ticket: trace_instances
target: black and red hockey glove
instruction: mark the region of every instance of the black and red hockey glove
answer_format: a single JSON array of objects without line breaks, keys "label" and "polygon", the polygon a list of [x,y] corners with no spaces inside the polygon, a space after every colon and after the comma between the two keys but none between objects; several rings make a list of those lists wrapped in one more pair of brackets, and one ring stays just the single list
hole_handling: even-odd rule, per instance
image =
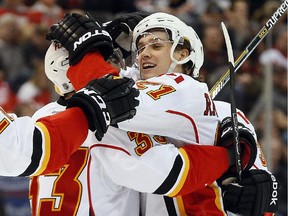
[{"label": "black and red hockey glove", "polygon": [[103,77],[103,78],[90,81],[86,86],[74,94],[71,99],[68,100],[67,108],[76,107],[80,107],[84,112],[87,118],[89,125],[89,129],[92,131],[96,131],[95,136],[100,141],[106,132],[109,125],[118,123],[125,120],[130,119],[137,113],[135,107],[139,105],[139,101],[135,99],[139,94],[139,90],[134,88],[133,89],[134,82],[132,79],[128,78],[111,79],[111,77]]},{"label": "black and red hockey glove", "polygon": [[113,44],[112,39],[107,31],[103,27],[92,18],[87,15],[84,16],[76,13],[66,14],[62,20],[57,24],[51,26],[50,31],[46,37],[48,40],[61,42],[59,43],[68,50],[69,54],[69,61],[70,65],[74,65],[80,60],[81,60],[86,53],[97,49],[100,51],[106,61],[113,53]]},{"label": "black and red hockey glove", "polygon": [[112,21],[104,24],[106,32],[107,30],[111,36],[113,40],[114,47],[118,48],[119,47],[122,53],[124,58],[127,58],[130,54],[131,56],[131,47],[133,36],[132,38],[132,33],[136,25],[144,18],[150,15],[150,13],[146,12],[133,12],[118,17]]},{"label": "black and red hockey glove", "polygon": [[[238,123],[239,138],[240,150],[242,170],[249,170],[253,165],[255,161],[257,154],[257,145],[254,137],[253,136],[253,132],[242,124]],[[228,117],[223,119],[220,126],[220,132],[221,136],[217,144],[217,146],[221,146],[227,149],[229,153],[230,167],[226,173],[227,174],[232,174],[236,173],[236,169],[235,165],[236,161],[235,156],[235,149],[233,133],[232,122],[231,117]]]},{"label": "black and red hockey glove", "polygon": [[241,181],[237,183],[232,183],[225,185],[221,186],[222,190],[222,194],[224,206],[225,210],[237,214],[251,216],[260,216],[266,212],[275,213],[278,209],[278,183],[275,177],[271,174],[264,170],[250,170],[246,171],[243,171],[241,177]]}]

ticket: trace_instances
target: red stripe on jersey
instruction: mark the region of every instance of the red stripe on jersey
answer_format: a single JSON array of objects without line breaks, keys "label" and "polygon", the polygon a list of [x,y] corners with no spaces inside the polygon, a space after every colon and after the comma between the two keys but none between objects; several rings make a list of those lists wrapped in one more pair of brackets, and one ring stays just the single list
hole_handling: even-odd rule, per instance
[{"label": "red stripe on jersey", "polygon": [[250,124],[249,120],[240,112],[237,112],[238,115],[244,120],[246,124]]},{"label": "red stripe on jersey", "polygon": [[193,127],[195,135],[196,143],[199,143],[199,136],[196,124],[192,118],[186,114],[181,112],[171,110],[167,110],[166,112],[177,115],[179,115],[189,120],[191,123]]},{"label": "red stripe on jersey", "polygon": [[91,158],[92,158],[91,155],[91,153],[88,160],[87,176],[87,183],[88,191],[89,207],[91,216],[95,216],[95,213],[93,207],[91,193],[91,189],[90,174]]},{"label": "red stripe on jersey", "polygon": [[38,179],[39,177],[38,176],[34,176],[30,179],[29,194],[29,198],[31,201],[31,211],[33,216],[36,216],[37,210],[37,202],[39,193],[37,192],[39,192],[38,187],[39,189]]},{"label": "red stripe on jersey", "polygon": [[184,80],[183,76],[177,76],[179,77],[175,78],[176,83],[178,84]]},{"label": "red stripe on jersey", "polygon": [[10,123],[9,123],[7,119],[4,118],[4,119],[0,121],[0,134],[7,128]]},{"label": "red stripe on jersey", "polygon": [[91,150],[92,149],[96,147],[101,147],[113,149],[121,151],[129,155],[130,156],[132,155],[127,151],[124,149],[117,146],[112,146],[108,144],[95,144],[91,146]]},{"label": "red stripe on jersey", "polygon": [[[87,175],[88,181],[87,179],[88,191],[89,200],[90,212],[91,216],[95,216],[96,215],[94,210],[93,208],[91,192],[90,171],[91,159],[91,155],[90,155],[88,163],[88,168]],[[100,147],[101,148],[106,148],[113,149],[119,151],[121,151],[131,156],[131,154],[129,152],[122,148],[116,146],[112,146],[108,144],[95,144],[91,146],[90,149],[91,151],[94,148]]]}]

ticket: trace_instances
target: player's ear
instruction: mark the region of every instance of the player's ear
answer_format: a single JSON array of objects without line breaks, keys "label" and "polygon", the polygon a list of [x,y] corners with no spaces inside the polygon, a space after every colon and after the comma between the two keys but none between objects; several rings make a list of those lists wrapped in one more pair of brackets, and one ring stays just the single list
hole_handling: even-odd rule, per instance
[{"label": "player's ear", "polygon": [[189,56],[189,50],[184,48],[185,49],[181,49],[180,52],[180,59],[178,61],[182,60]]},{"label": "player's ear", "polygon": [[178,49],[174,51],[174,53],[173,57],[178,61],[180,61],[184,59],[189,56],[189,52],[188,49],[184,48],[180,49]]}]

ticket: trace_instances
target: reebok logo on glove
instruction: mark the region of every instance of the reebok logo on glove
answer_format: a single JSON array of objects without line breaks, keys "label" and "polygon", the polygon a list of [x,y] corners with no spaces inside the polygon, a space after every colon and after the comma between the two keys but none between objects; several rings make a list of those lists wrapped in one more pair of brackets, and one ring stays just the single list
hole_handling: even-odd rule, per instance
[{"label": "reebok logo on glove", "polygon": [[273,205],[277,206],[278,197],[277,199],[278,191],[277,193],[278,187],[278,182],[277,182],[275,177],[272,175],[271,174],[271,178],[273,182],[273,185],[272,183],[273,190],[271,195],[271,199],[270,206]]},{"label": "reebok logo on glove", "polygon": [[93,32],[88,32],[83,35],[79,38],[79,40],[74,42],[74,46],[73,50],[74,52],[77,48],[79,46],[84,42],[90,38],[96,36],[103,35],[107,36],[111,38],[108,32],[104,30],[101,30],[97,29]]}]

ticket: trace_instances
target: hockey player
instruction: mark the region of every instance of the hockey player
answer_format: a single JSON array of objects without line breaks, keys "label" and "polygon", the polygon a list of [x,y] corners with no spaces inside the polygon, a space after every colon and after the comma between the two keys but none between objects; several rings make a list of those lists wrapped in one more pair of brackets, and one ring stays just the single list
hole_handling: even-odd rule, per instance
[{"label": "hockey player", "polygon": [[[145,38],[147,36],[147,38],[149,38],[149,36],[151,36],[152,35],[152,38],[150,37],[151,41],[153,41],[150,43],[150,40],[147,46],[146,45],[144,46],[144,49],[146,49],[146,47],[147,47],[151,45],[154,48],[158,49],[160,47],[161,48],[162,45],[166,42],[168,44],[170,42],[170,43],[173,43],[175,41],[171,40],[172,41],[166,40],[166,41],[161,41],[161,33],[164,33],[160,31],[161,32],[160,34],[160,36],[156,34],[153,35],[151,32],[148,32],[148,34],[145,35]],[[144,86],[140,86],[140,87],[147,87],[146,85],[148,84],[148,85],[155,85],[156,84],[157,85],[157,82],[144,82]],[[146,66],[143,63],[144,67],[143,68],[145,69],[144,67],[146,67],[146,69],[148,69],[149,72],[149,67],[154,67],[155,65],[153,65],[153,63],[146,63]],[[178,76],[174,74],[169,74],[169,75],[172,75],[175,76],[175,81],[181,81],[181,80],[183,77],[182,76]],[[153,98],[153,96],[157,96],[157,93],[160,92],[160,91],[157,92],[158,89],[154,90],[152,89],[152,91],[150,92]],[[165,93],[169,93],[164,91],[164,92],[161,92],[161,96],[165,95]],[[196,49],[196,51],[194,50],[197,53],[198,52],[199,55],[199,50],[197,50],[197,45],[195,49]],[[164,88],[162,89],[167,90],[167,86],[164,85]],[[63,43],[63,38],[60,37],[60,42],[62,40],[62,43]],[[197,66],[199,66],[199,61],[198,61],[198,65],[196,64],[196,69],[197,69]],[[159,134],[161,134],[163,131],[160,130]],[[165,26],[167,29],[169,29],[169,26]],[[172,113],[177,115],[178,114],[179,115],[179,113],[174,113],[172,112]],[[169,36],[169,32],[167,33],[166,36]],[[198,59],[196,58],[196,60],[199,60],[199,56],[198,56]],[[177,64],[177,60],[176,60],[176,64],[174,64],[174,66]],[[209,111],[211,111],[211,107],[209,107],[210,110]],[[66,39],[64,38],[64,43]],[[74,56],[75,53],[72,52]],[[155,94],[152,94],[152,93],[156,92]],[[196,71],[195,73],[197,74],[197,70]],[[69,52],[69,56],[71,52]],[[200,63],[200,67],[202,63]],[[121,124],[119,124],[121,128]],[[74,32],[71,34],[76,33]],[[68,49],[70,48],[67,46]],[[70,60],[73,59],[72,57]],[[77,74],[76,72],[74,75]],[[63,26],[61,26],[61,29]],[[151,26],[150,26],[150,29],[151,29]],[[163,27],[163,26],[160,26],[160,27]],[[164,42],[163,44],[161,42]],[[174,47],[175,48],[177,44]],[[193,58],[190,56],[190,58]],[[170,93],[174,91],[169,92]],[[145,130],[145,129],[142,129],[142,130]],[[172,134],[172,137],[174,134]],[[180,138],[180,139],[183,139],[183,138]],[[179,23],[177,23],[178,25]],[[143,35],[141,35],[142,37]],[[162,76],[162,78],[164,77]],[[141,83],[143,85],[143,83]],[[163,95],[162,93],[164,93]],[[131,122],[133,122],[133,120]],[[123,125],[125,125],[125,123]],[[177,138],[179,138],[178,136]],[[155,24],[154,27],[155,27]],[[86,45],[87,45],[87,42]],[[181,44],[184,45],[184,44]],[[201,62],[201,59],[200,62]],[[179,64],[179,61],[178,61]],[[194,72],[193,75],[194,75]],[[158,27],[159,28],[159,26]],[[148,29],[149,30],[149,28]],[[163,36],[163,34],[162,35]],[[195,43],[194,44],[195,45]],[[195,58],[195,56],[194,57]],[[195,59],[194,60],[195,61]],[[197,63],[197,61],[196,62]],[[173,66],[172,67],[173,68]],[[170,89],[171,90],[171,88]],[[159,131],[159,129],[158,130]]]},{"label": "hockey player", "polygon": [[[55,187],[52,193],[57,196],[52,203],[56,205],[51,206],[50,200],[39,199],[39,209],[43,208],[45,216],[56,211],[65,215],[72,209],[63,209],[64,212],[60,212],[60,209],[64,203],[63,199],[65,196],[62,192],[63,187],[61,186],[64,180],[64,184],[68,183],[65,179],[66,174],[70,177],[71,182],[69,189],[77,187],[71,196],[66,196],[66,201],[72,200],[74,210],[79,210],[78,207],[80,197],[76,195],[82,187],[77,177],[83,167],[80,162],[72,159],[72,162],[68,164],[58,171],[62,171],[60,174],[55,171],[69,159],[67,155],[74,152],[74,154],[82,157],[84,163],[88,161],[88,165],[93,172],[88,171],[88,176],[97,175],[93,168],[95,161],[90,160],[85,147],[79,153],[76,148],[80,140],[84,138],[81,134],[87,135],[88,128],[93,131],[95,131],[92,127],[96,127],[96,132],[104,132],[96,135],[99,140],[105,132],[105,128],[101,131],[94,116],[92,116],[93,112],[98,103],[90,100],[86,95],[90,92],[92,98],[97,96],[100,93],[106,103],[111,102],[112,95],[105,90],[111,85],[107,85],[108,82],[115,87],[115,82],[120,89],[114,88],[122,97],[121,105],[125,107],[126,93],[129,89],[124,84],[130,86],[126,82],[128,79],[112,81],[108,79],[103,78],[98,81],[94,81],[88,84],[85,89],[77,92],[68,102],[68,106],[77,105],[84,110],[84,114],[80,109],[70,108],[66,111],[48,117],[40,118],[35,125],[28,117],[13,119],[4,112],[1,112],[2,127],[0,139],[3,144],[1,147],[1,164],[0,169],[1,175],[16,176],[31,176],[43,174],[51,174],[50,178],[58,174],[57,180],[55,182]],[[209,146],[205,147],[189,145],[186,149],[183,147],[181,151],[175,148],[173,151],[170,150],[172,146],[167,144],[162,147],[160,152],[157,147],[147,151],[147,154],[154,152],[159,152],[165,155],[162,159],[162,164],[158,164],[155,168],[155,173],[144,182],[147,188],[140,189],[147,192],[154,191],[163,187],[167,189],[171,188],[167,193],[161,190],[156,192],[160,194],[167,194],[168,192],[178,194],[190,191],[205,184],[201,181],[208,182],[213,181],[226,170],[229,165],[229,156],[224,148],[218,147],[214,147],[213,156],[224,157],[222,165],[218,164],[212,169],[214,163],[209,164],[211,160],[204,157],[198,159],[196,164],[194,158],[189,156],[195,154],[200,154],[208,155],[211,151]],[[106,145],[98,146],[93,132],[89,138],[93,138],[96,142],[90,148],[95,150],[98,158],[107,154],[101,154],[105,151],[114,150],[113,159],[119,159],[126,155],[128,151],[122,151],[125,149],[119,147],[122,142],[119,138],[118,133],[116,138],[111,132],[109,136],[105,136],[102,141],[102,144],[109,140],[108,145],[113,140],[114,145],[110,145],[110,148],[100,148]],[[123,200],[123,194],[126,190],[130,202],[126,204],[132,205],[131,200],[134,200],[136,210],[139,205],[138,194],[129,189],[129,191],[122,187],[119,194],[119,186],[110,189],[118,189],[116,194],[121,195],[119,201]],[[198,176],[202,181],[196,180],[194,175],[187,176],[187,171],[192,170],[198,174],[198,169],[202,168],[203,166],[213,170],[210,175],[206,175]],[[142,157],[140,163],[135,161],[134,165],[139,165],[135,169],[139,175],[143,174],[143,169],[139,168],[152,167],[152,165],[142,161],[150,161],[150,157]],[[116,202],[109,203],[118,205],[120,208],[111,208],[116,210],[116,213],[106,208],[105,211],[111,214],[118,214],[119,212],[125,212],[135,215],[133,210],[132,213],[130,208],[126,208],[121,211],[121,202],[119,206]],[[132,91],[133,96],[128,97],[129,105],[129,109],[127,110],[118,105],[117,109],[124,110],[124,116],[131,111],[130,106],[137,103],[134,100],[135,92]],[[124,163],[127,168],[131,169],[124,160],[111,161],[116,168],[114,171],[119,172],[120,165]],[[169,162],[168,169],[173,173],[180,173],[177,177],[168,172],[165,168],[165,174],[159,173],[163,164],[167,167],[166,162]],[[142,178],[138,178],[132,181],[132,186],[136,188],[143,185]],[[166,143],[165,139],[158,137],[152,137],[152,142],[160,144]],[[99,184],[88,181],[88,188],[92,191]],[[88,193],[89,202],[91,202],[92,213],[94,209],[92,204],[94,199],[100,200]],[[117,115],[123,113],[114,109],[111,116],[120,117]],[[31,196],[37,201],[38,192],[33,193],[33,184]],[[76,174],[71,163],[74,161],[74,165],[78,165]],[[164,154],[163,148],[170,152],[170,155]],[[182,185],[183,179],[191,184]],[[175,181],[174,185],[170,184],[171,178]],[[97,103],[93,107],[91,111],[91,103]],[[109,104],[109,112],[114,107]],[[136,140],[131,138],[130,142],[135,143]],[[96,202],[96,210],[99,205],[100,202]],[[78,211],[80,215],[85,214],[85,212]],[[135,151],[132,144],[130,151]],[[64,113],[65,119],[59,117]],[[103,181],[106,178],[95,178]],[[73,118],[68,118],[69,114],[73,115]],[[36,215],[42,211],[38,210],[35,213]],[[112,123],[118,123],[113,118]],[[86,119],[83,114],[89,115]],[[129,133],[132,137],[136,134]],[[127,138],[127,132],[123,132]],[[14,152],[12,158],[10,152]],[[190,163],[196,165],[190,167]],[[71,178],[71,175],[75,175],[75,178]],[[101,173],[101,169],[96,169]],[[132,173],[132,177],[137,173]],[[147,173],[143,176],[147,178]],[[98,60],[97,65],[101,64]],[[73,210],[72,215],[76,214]],[[112,100],[112,103],[118,100]],[[118,142],[119,146],[115,147]],[[177,184],[179,187],[174,188]],[[109,183],[105,180],[105,184]],[[98,168],[96,160],[96,167]],[[72,113],[67,111],[73,111]],[[25,124],[25,130],[23,127]],[[155,182],[152,184],[149,182]],[[76,203],[74,198],[76,198]]]},{"label": "hockey player", "polygon": [[[182,159],[178,157],[182,155],[177,148],[171,146],[164,137],[150,136],[146,134],[139,134],[135,132],[127,132],[110,128],[101,142],[97,142],[93,134],[89,133],[87,139],[75,153],[70,158],[66,165],[59,169],[46,175],[32,177],[30,191],[32,211],[33,215],[49,215],[56,211],[66,215],[87,215],[92,212],[98,215],[138,215],[140,202],[138,192],[124,187],[120,187],[119,184],[145,192],[155,192],[156,186],[163,182],[162,188],[166,184],[170,187],[164,180],[170,176],[169,178],[181,179],[182,174],[179,171],[187,169],[194,172],[200,164],[204,165],[212,169],[211,164],[207,163],[206,157],[202,157],[204,162],[198,161],[198,165],[194,164],[192,169],[189,169],[189,164],[177,165]],[[35,113],[33,117],[35,120],[46,115],[51,115],[60,112],[65,109],[66,100],[63,100],[63,97],[69,98],[74,93],[74,89],[70,81],[66,76],[68,54],[65,49],[56,44],[51,44],[45,57],[45,71],[48,78],[54,82],[58,93],[62,95],[58,101],[49,104]],[[147,139],[144,144],[156,147],[147,151],[143,149],[143,152],[134,150],[136,140],[131,137],[138,136],[138,140],[142,138]],[[211,176],[202,177],[197,175],[206,182],[216,179],[215,174],[222,173],[226,166],[224,161],[223,165],[217,165]],[[187,193],[204,184],[201,179],[199,182],[192,183],[194,175],[189,178],[190,183],[187,188],[182,187],[183,193]],[[208,147],[194,146],[196,147],[187,150],[190,154],[195,153],[201,154],[211,152]],[[212,147],[217,153],[215,155],[227,157],[227,153],[218,147]],[[101,168],[103,163],[109,168],[109,175],[105,174],[106,169]],[[125,152],[137,153],[134,157],[128,156]],[[74,181],[79,182],[73,187],[68,183]],[[120,201],[111,203],[111,197]],[[112,176],[112,182],[110,179],[111,172],[118,173]],[[64,195],[60,197],[57,194],[61,192]],[[158,156],[152,160],[151,155]],[[170,172],[174,173],[174,177],[169,175]],[[141,180],[144,178],[148,179],[144,182]],[[88,182],[94,182],[91,186]],[[196,163],[194,162],[191,157],[191,163]],[[158,193],[163,194],[160,190]],[[110,207],[115,210],[111,211]]]},{"label": "hockey player", "polygon": [[[102,78],[94,81],[75,94],[67,110],[58,114],[40,119],[35,123],[30,117],[23,117],[19,118],[13,114],[7,114],[4,110],[0,109],[0,151],[1,153],[0,174],[6,176],[30,176],[43,174],[52,172],[66,163],[72,153],[78,149],[85,139],[89,129],[94,132],[100,140],[106,132],[109,125],[131,118],[135,115],[135,108],[140,102],[134,98],[140,93],[135,88],[131,88],[135,81],[127,78],[114,80],[107,78]],[[101,40],[105,39],[111,43],[106,43],[105,50],[112,49],[110,36],[104,37],[100,33]],[[107,67],[103,64],[102,71],[109,73],[115,70],[111,66]],[[70,136],[70,133],[75,134],[79,132],[79,128],[74,126],[80,124],[83,131],[76,137]],[[57,145],[58,142],[64,145]],[[104,57],[106,52],[103,52]],[[75,142],[75,145],[70,144]]]},{"label": "hockey player", "polygon": [[[56,163],[66,162],[72,152],[74,152],[80,146],[69,146],[70,142],[82,143],[88,132],[82,133],[76,138],[70,138],[68,134],[62,134],[64,129],[74,134],[78,131],[71,125],[76,124],[83,124],[83,131],[89,130],[96,131],[100,131],[100,135],[96,134],[98,137],[104,134],[110,124],[133,117],[135,113],[135,108],[138,104],[134,97],[139,93],[131,88],[134,81],[127,79],[111,80],[107,78],[102,78],[98,80],[94,80],[94,84],[82,89],[94,95],[88,98],[86,93],[80,92],[76,94],[74,105],[64,112],[47,118],[39,119],[35,124],[30,117],[23,117],[19,118],[13,114],[8,114],[2,109],[0,109],[0,117],[1,121],[0,130],[0,142],[3,144],[0,146],[1,158],[6,163],[1,163],[0,168],[1,175],[12,176],[18,176],[37,175],[51,172],[60,166]],[[63,146],[56,146],[54,142],[62,142]],[[117,95],[112,92],[116,90],[120,93]],[[119,105],[123,105],[123,109],[119,109]],[[78,106],[75,101],[79,100]],[[15,168],[11,169],[12,163]],[[55,163],[56,160],[60,162]]]},{"label": "hockey player", "polygon": [[[117,173],[122,176],[119,172],[126,175],[126,179],[139,179],[139,174],[135,171],[131,173],[133,169],[125,164],[121,167],[120,160],[125,161],[123,158],[125,155],[120,155],[121,159],[112,151],[107,153],[104,151],[101,152],[101,157],[95,162],[95,158],[90,159],[92,164],[96,164],[95,169],[90,168],[92,177],[88,178],[88,181],[98,182],[92,191],[87,185],[87,163],[90,153],[90,147],[96,145],[94,135],[88,137],[81,147],[70,158],[66,165],[58,170],[43,176],[38,176],[32,177],[30,193],[33,213],[38,215],[49,214],[49,212],[57,211],[68,215],[76,213],[79,215],[89,215],[89,206],[88,193],[90,193],[104,210],[94,205],[96,209],[90,208],[99,214],[106,214],[108,200],[104,203],[98,201],[102,191],[99,177],[95,174],[100,168],[99,164],[104,163],[103,155],[108,155],[108,163],[112,164],[110,169],[115,167],[110,161],[114,158],[118,165]],[[62,96],[69,98],[74,91],[74,89],[66,75],[66,71],[68,66],[67,61],[68,54],[65,50],[57,45],[52,44],[47,52],[45,60],[45,71],[49,79],[54,82],[58,93],[62,95],[56,103],[54,102],[37,111],[33,117],[36,119],[45,115],[49,115],[57,113],[64,109],[65,101]],[[129,158],[126,160],[135,165],[141,163],[136,167],[141,170],[141,174],[145,170],[144,174],[147,179],[150,175],[153,177],[150,182],[156,181],[156,173],[149,171],[148,167],[154,167],[152,171],[160,172],[163,167],[167,167],[170,157],[173,156],[170,152],[172,148],[165,150],[167,146],[161,146],[150,153],[148,158],[144,153],[142,161]],[[118,198],[123,210],[118,206],[116,214],[125,215],[128,213],[134,215],[138,210],[139,201],[137,192],[126,189],[124,190],[129,192],[125,197],[124,192],[113,196]],[[126,140],[122,138],[122,140],[134,148],[133,141],[130,140],[126,133],[122,134],[118,131],[117,138],[126,137]],[[143,182],[136,186],[143,191],[149,190],[148,186],[152,187],[151,185]],[[133,200],[134,208],[129,208],[122,203],[125,199],[129,200],[129,205]],[[73,187],[67,182],[72,182],[77,179],[82,187]],[[152,160],[150,156],[156,154],[161,160]],[[111,183],[109,185],[109,191],[114,187],[119,188],[119,186]],[[152,210],[155,214],[157,209],[152,209],[148,204],[148,210]],[[107,185],[109,181],[109,175],[104,179]],[[65,195],[61,197],[57,196],[57,191],[61,193]],[[126,186],[131,186],[131,181],[127,180]],[[105,145],[109,147],[107,140],[104,136]],[[150,166],[152,161],[159,166],[158,168],[154,165]],[[161,155],[167,158],[162,163]],[[164,145],[165,139],[158,137]],[[118,143],[113,143],[113,146],[121,147]],[[161,156],[156,152],[160,147]],[[76,194],[81,194],[81,199],[77,198]],[[126,168],[130,171],[128,173],[122,168]],[[100,150],[91,150],[92,152],[96,152]],[[160,143],[154,142],[154,146]],[[127,151],[133,152],[127,147]],[[149,137],[148,134],[142,137]],[[108,134],[113,133],[108,130]],[[70,175],[75,172],[75,176]],[[65,61],[67,66],[65,69]],[[67,184],[62,184],[63,181]],[[107,187],[104,191],[107,192]],[[102,178],[104,177],[102,172]]]},{"label": "hockey player", "polygon": [[[194,58],[193,64],[187,60],[172,56],[173,50],[179,51],[184,47],[188,48],[183,36],[181,39],[181,31],[186,28],[177,22],[177,26],[173,26],[173,16],[165,15],[166,14],[156,13],[145,18],[134,28],[132,49],[137,50],[140,73],[140,78],[151,80],[149,78],[160,74],[157,70],[162,67],[161,62],[157,61],[157,50],[161,49],[161,45],[154,41],[159,36],[152,33],[164,27],[164,31],[168,37],[163,40],[163,43],[168,42],[172,43],[171,51],[166,52],[172,60],[172,62],[168,71],[177,71],[177,65],[184,63],[183,72],[196,78],[198,77],[197,70],[201,65],[199,67],[199,54],[197,57],[197,39],[194,40],[194,44],[190,42],[192,46],[191,52],[189,58],[190,60]],[[239,183],[247,186],[239,195],[237,202],[233,200],[237,197],[227,195],[232,192],[234,196],[240,190],[234,185],[229,185],[228,190],[224,185],[224,195],[226,192],[226,198],[224,199],[225,209],[237,213],[248,215],[258,215],[264,212],[265,210],[273,212],[277,211],[276,197],[274,199],[272,194],[277,195],[277,182],[274,176],[267,172],[266,162],[259,146],[257,160],[255,161],[254,168],[262,170],[253,170],[248,173],[243,174],[243,178],[248,178]],[[211,185],[184,197],[182,202],[178,200],[178,203],[184,203],[184,209],[188,209],[188,213],[195,215],[200,208],[204,211],[198,214],[216,215],[213,211],[213,207],[217,198],[215,191],[215,185]],[[226,118],[230,115],[230,104],[215,101],[216,109],[219,117],[224,123]],[[148,214],[154,214],[161,215],[162,210],[153,198],[146,201]],[[175,197],[173,202],[166,197],[165,202],[167,210],[170,214],[173,214],[181,209],[181,205],[174,209]],[[240,122],[251,130],[255,134],[254,128],[241,111],[238,111]],[[258,193],[255,197],[250,186],[251,182],[255,183]],[[185,198],[187,204],[189,201],[195,205],[185,207]],[[267,197],[266,190],[270,190],[269,197]],[[263,199],[263,206],[260,205],[261,196]],[[244,203],[254,199],[255,202]],[[160,58],[165,58],[163,52]],[[153,197],[154,195],[148,194],[147,196]],[[172,204],[169,209],[168,204]],[[149,35],[154,36],[149,38]],[[145,40],[146,36],[149,39]],[[257,143],[256,134],[255,139]],[[181,48],[178,47],[179,43]],[[200,196],[203,200],[199,199]],[[236,192],[236,187],[238,191]],[[265,206],[269,208],[262,207]]]}]

